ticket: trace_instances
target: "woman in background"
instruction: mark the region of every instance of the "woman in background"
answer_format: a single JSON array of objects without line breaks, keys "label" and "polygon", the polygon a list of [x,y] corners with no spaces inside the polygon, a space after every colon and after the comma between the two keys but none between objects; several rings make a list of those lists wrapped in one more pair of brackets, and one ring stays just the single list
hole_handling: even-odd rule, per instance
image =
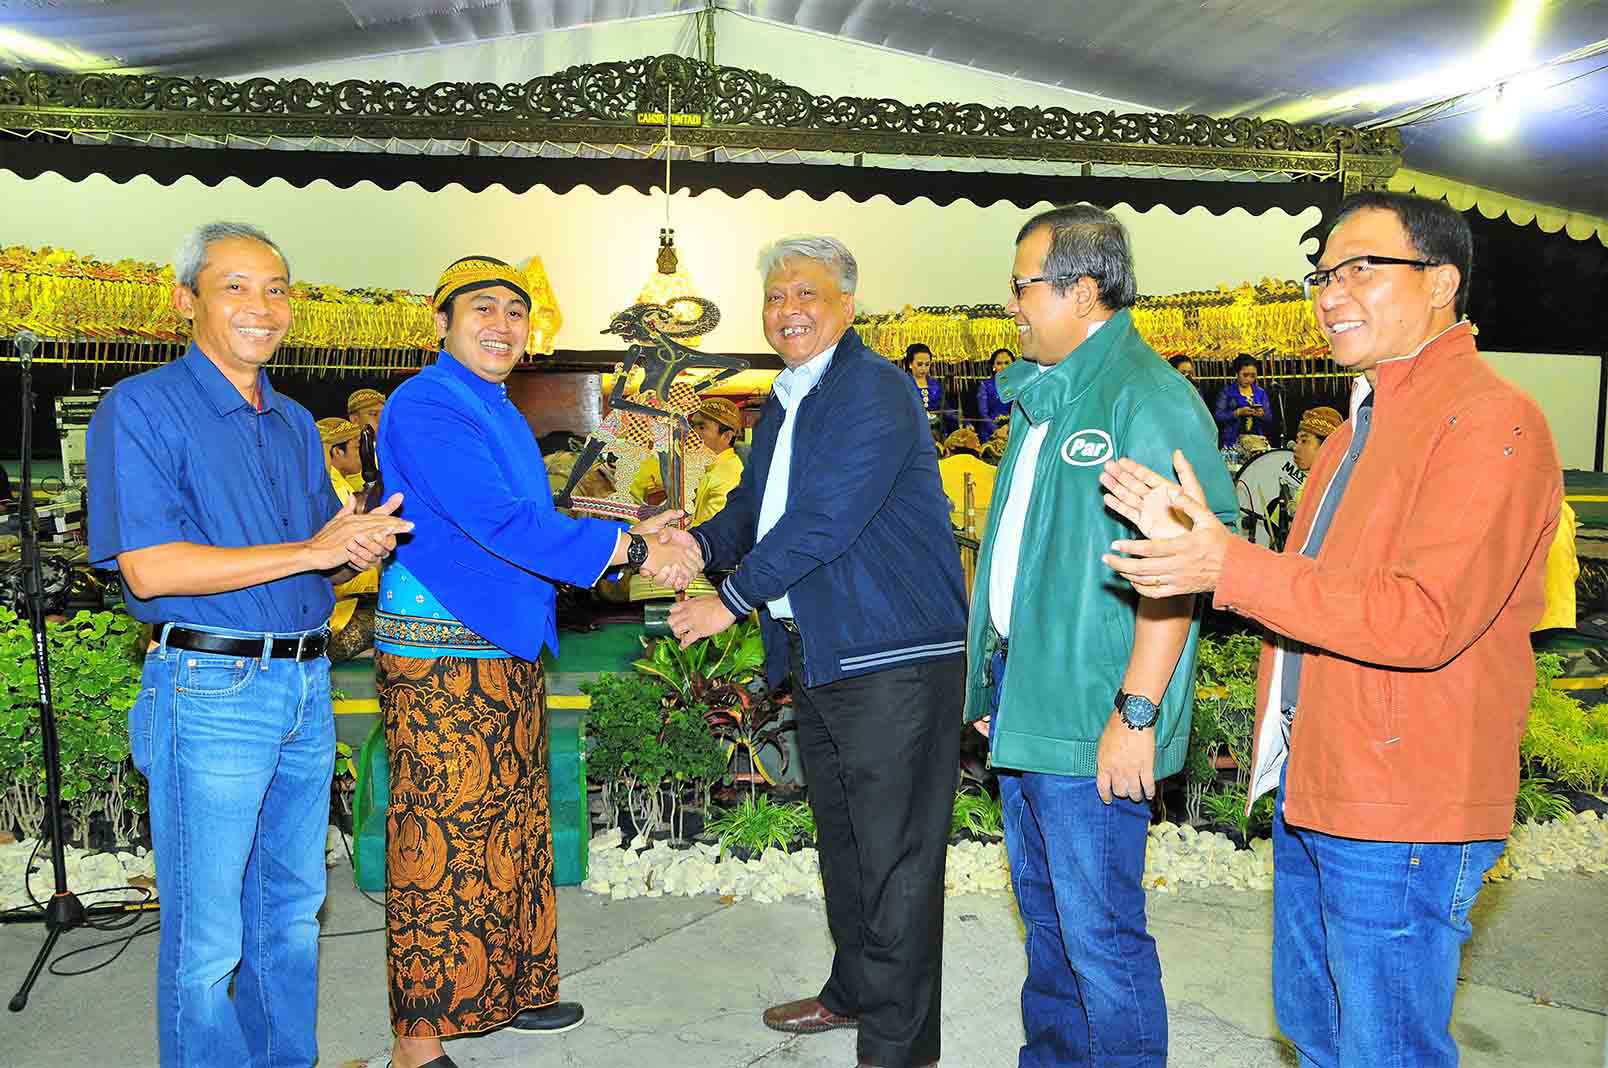
[{"label": "woman in background", "polygon": [[1232,365],[1234,379],[1224,386],[1217,399],[1214,415],[1220,429],[1221,445],[1224,449],[1237,448],[1241,434],[1256,434],[1271,439],[1272,421],[1267,393],[1257,382],[1261,368],[1259,361],[1247,354],[1241,354]]},{"label": "woman in background", "polygon": [[1009,415],[1010,405],[1000,398],[994,378],[1014,360],[1014,354],[1007,348],[999,348],[992,353],[991,374],[980,383],[977,390],[977,411],[976,429],[979,439],[986,441]]},{"label": "woman in background", "polygon": [[942,383],[930,375],[933,356],[929,347],[922,343],[914,343],[908,347],[901,365],[911,377],[917,394],[921,401],[929,419],[936,429],[942,426],[944,394]]}]

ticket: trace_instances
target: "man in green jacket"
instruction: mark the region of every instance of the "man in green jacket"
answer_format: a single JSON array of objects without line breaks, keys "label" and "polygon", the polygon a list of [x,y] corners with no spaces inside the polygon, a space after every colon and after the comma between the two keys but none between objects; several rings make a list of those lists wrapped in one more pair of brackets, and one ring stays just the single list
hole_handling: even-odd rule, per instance
[{"label": "man in green jacket", "polygon": [[1131,536],[1125,523],[1102,505],[1101,466],[1116,455],[1141,456],[1164,466],[1180,448],[1201,473],[1210,504],[1231,522],[1237,510],[1229,476],[1217,454],[1215,424],[1198,395],[1137,333],[1129,310],[1137,290],[1126,232],[1113,215],[1088,205],[1046,211],[1030,220],[1018,234],[1008,310],[1020,330],[1023,357],[995,379],[1002,399],[1012,404],[1009,442],[1000,469],[977,568],[970,619],[967,717],[991,738],[992,764],[999,769],[1007,848],[1020,911],[1027,928],[1028,976],[1021,995],[1025,1031],[1020,1068],[1078,1065],[1165,1068],[1167,1048],[1166,1011],[1155,944],[1146,931],[1142,878],[1154,781],[1181,770],[1189,738],[1198,620],[1193,597],[1142,601],[1103,566],[1100,552],[1116,538]]}]

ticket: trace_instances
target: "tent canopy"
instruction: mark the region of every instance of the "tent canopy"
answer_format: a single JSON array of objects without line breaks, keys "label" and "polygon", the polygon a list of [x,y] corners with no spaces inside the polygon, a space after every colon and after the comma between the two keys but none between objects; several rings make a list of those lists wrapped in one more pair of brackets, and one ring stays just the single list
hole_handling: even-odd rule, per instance
[{"label": "tent canopy", "polygon": [[[993,98],[1123,111],[1199,112],[1364,126],[1405,120],[1406,166],[1453,182],[1588,215],[1608,216],[1608,186],[1601,174],[1608,121],[1608,0],[1423,0],[1410,6],[1378,0],[1216,0],[1181,5],[1171,0],[1085,0],[1075,5],[1039,0],[972,0],[964,5],[933,5],[905,0],[722,0],[714,17],[720,62],[766,70],[817,93],[883,95],[914,103],[929,99],[988,99],[977,87],[997,86]],[[172,72],[236,78],[255,74],[390,78],[422,85],[435,80],[523,80],[566,65],[675,50],[691,55],[705,43],[693,17],[703,0],[343,0],[285,0],[268,8],[242,0],[121,0],[116,4],[40,6],[11,11],[0,31],[0,64],[38,69]],[[937,72],[920,81],[952,93],[918,92],[898,59],[919,57]],[[890,65],[866,58],[884,52]]]}]

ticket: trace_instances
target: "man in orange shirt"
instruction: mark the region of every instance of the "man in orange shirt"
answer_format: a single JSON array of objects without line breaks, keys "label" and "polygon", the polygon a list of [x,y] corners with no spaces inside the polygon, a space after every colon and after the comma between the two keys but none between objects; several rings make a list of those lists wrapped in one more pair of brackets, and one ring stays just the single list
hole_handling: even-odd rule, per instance
[{"label": "man in orange shirt", "polygon": [[1299,1049],[1302,1065],[1456,1066],[1459,1056],[1449,1029],[1461,949],[1470,934],[1469,911],[1512,826],[1522,738],[1535,677],[1529,634],[1543,610],[1543,570],[1563,498],[1559,459],[1540,408],[1480,360],[1465,312],[1473,246],[1466,220],[1445,203],[1398,193],[1364,192],[1345,201],[1306,288],[1336,363],[1357,372],[1349,420],[1324,441],[1285,550],[1278,553],[1232,536],[1203,504],[1189,464],[1175,457],[1182,488],[1125,459],[1106,467],[1107,505],[1136,522],[1149,541],[1117,541],[1104,560],[1147,598],[1214,591],[1214,606],[1243,615],[1265,628],[1250,796],[1280,789],[1274,824],[1274,1002],[1280,1029]]}]

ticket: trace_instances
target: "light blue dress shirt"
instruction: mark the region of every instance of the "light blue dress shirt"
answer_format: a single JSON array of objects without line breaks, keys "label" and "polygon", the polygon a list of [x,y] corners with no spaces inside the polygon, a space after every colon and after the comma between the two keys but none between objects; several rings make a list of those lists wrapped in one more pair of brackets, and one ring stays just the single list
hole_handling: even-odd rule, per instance
[{"label": "light blue dress shirt", "polygon": [[[785,512],[788,499],[796,409],[801,401],[817,384],[831,363],[837,344],[834,344],[802,365],[782,371],[773,382],[773,392],[785,412],[767,476],[757,523],[756,544],[775,526]],[[791,619],[793,613],[787,593],[766,603],[773,617],[779,619]]]}]

